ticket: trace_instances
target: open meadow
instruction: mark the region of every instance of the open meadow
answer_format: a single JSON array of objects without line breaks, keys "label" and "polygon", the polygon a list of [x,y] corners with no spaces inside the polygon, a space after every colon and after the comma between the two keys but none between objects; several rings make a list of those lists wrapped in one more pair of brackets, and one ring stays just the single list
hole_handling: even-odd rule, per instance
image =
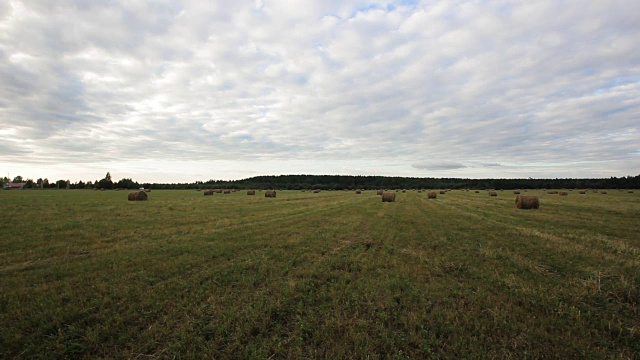
[{"label": "open meadow", "polygon": [[150,192],[148,201],[127,201],[127,191],[51,190],[1,191],[0,261],[0,358],[202,358],[385,358],[640,358],[640,192],[609,190],[607,194],[568,191],[568,197],[533,189],[523,193],[540,197],[539,210],[516,210],[513,191],[498,191],[495,198],[484,192],[453,190],[429,200],[426,192],[398,192],[394,203],[383,203],[372,189],[356,195],[354,191],[278,191],[276,198],[264,198],[264,191],[250,197],[244,191],[208,196],[192,190]]}]

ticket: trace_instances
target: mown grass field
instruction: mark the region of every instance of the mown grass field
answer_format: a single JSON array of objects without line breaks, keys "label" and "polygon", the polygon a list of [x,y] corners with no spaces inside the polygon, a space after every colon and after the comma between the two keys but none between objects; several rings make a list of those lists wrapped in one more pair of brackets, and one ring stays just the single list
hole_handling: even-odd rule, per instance
[{"label": "mown grass field", "polygon": [[241,192],[204,196],[198,191],[152,191],[146,202],[127,202],[127,191],[0,191],[3,212],[0,228],[0,358],[294,358],[564,358],[640,358],[640,192],[609,190],[607,195],[573,191],[567,196],[550,195],[542,191],[527,191],[540,197],[540,210],[516,210],[512,191],[498,192],[498,197],[455,190],[428,201],[426,193],[398,192],[395,203],[382,203],[375,192],[331,191],[320,192],[280,191],[274,200]]}]

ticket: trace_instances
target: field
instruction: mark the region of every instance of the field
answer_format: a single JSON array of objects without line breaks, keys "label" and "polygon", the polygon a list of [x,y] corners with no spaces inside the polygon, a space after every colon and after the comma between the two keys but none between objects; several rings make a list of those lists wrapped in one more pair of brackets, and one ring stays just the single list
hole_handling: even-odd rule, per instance
[{"label": "field", "polygon": [[512,191],[499,191],[496,198],[484,192],[454,190],[429,201],[426,192],[398,192],[395,203],[383,203],[374,191],[278,192],[276,198],[265,198],[263,192],[248,197],[245,191],[208,196],[196,191],[152,191],[147,202],[127,202],[127,191],[49,190],[1,191],[0,259],[0,358],[275,358],[369,358],[640,358],[640,192],[609,190],[607,194],[569,192],[568,197],[528,190],[540,198],[539,210],[516,210]]}]

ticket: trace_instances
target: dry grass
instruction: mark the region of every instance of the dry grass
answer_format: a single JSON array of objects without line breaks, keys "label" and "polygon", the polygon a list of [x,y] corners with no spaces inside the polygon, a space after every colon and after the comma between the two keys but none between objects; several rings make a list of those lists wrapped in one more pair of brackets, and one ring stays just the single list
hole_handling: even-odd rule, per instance
[{"label": "dry grass", "polygon": [[521,209],[539,209],[539,200],[537,196],[533,195],[517,195],[515,200],[516,208]]},{"label": "dry grass", "polygon": [[382,195],[382,202],[395,202],[396,197],[396,193],[392,192],[384,192]]},{"label": "dry grass", "polygon": [[143,201],[147,200],[148,196],[145,191],[136,191],[134,192],[130,192],[128,195],[128,200],[131,201]]}]

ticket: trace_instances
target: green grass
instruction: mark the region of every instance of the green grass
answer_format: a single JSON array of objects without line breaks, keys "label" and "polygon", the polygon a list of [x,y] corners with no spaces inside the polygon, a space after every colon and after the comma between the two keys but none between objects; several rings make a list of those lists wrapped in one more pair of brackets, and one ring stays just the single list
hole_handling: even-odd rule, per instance
[{"label": "green grass", "polygon": [[425,193],[397,193],[396,203],[382,203],[376,192],[326,191],[319,193],[280,190],[275,200],[241,192],[205,196],[195,191],[152,191],[147,202],[127,202],[127,191],[0,191],[3,212],[0,235],[0,358],[323,358],[640,358],[640,194],[612,190],[606,195],[573,191],[567,196],[550,195],[542,191],[527,191],[540,197],[540,210],[516,210],[512,191],[499,191],[497,197],[455,190],[430,201]]}]

